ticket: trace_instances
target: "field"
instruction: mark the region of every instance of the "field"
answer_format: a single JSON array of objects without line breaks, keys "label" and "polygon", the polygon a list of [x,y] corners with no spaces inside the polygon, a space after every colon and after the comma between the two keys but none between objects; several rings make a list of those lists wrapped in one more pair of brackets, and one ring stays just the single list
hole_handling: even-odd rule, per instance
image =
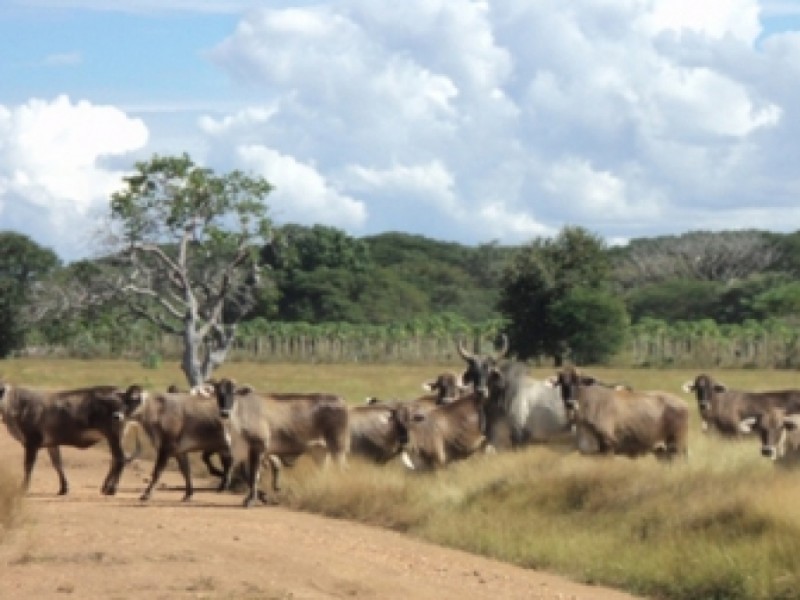
[{"label": "field", "polygon": [[[286,472],[286,486],[279,500],[282,507],[376,525],[406,534],[402,539],[421,539],[516,565],[561,574],[574,581],[607,586],[653,598],[796,599],[800,581],[800,471],[777,467],[759,456],[757,441],[729,442],[701,433],[693,401],[689,463],[664,467],[652,459],[597,459],[578,456],[567,447],[533,447],[520,452],[476,457],[434,474],[409,474],[397,465],[377,467],[353,461],[347,472],[320,472],[307,460]],[[420,383],[442,370],[460,368],[458,364],[428,367],[400,365],[264,365],[231,362],[218,373],[267,390],[325,390],[339,393],[355,404],[367,396],[409,397],[418,393]],[[102,383],[141,383],[156,390],[183,380],[176,366],[150,370],[131,362],[27,361],[0,361],[0,378],[22,385],[59,388]],[[638,388],[679,392],[681,384],[698,373],[684,370],[629,370],[586,369],[604,380],[625,382]],[[21,469],[17,456],[0,471],[0,522],[12,538],[27,526],[24,516],[38,497],[18,503],[13,492]],[[730,386],[752,389],[800,387],[800,374],[793,371],[734,371],[713,373]],[[150,469],[148,460],[124,474],[120,498],[130,506]],[[34,483],[53,504],[59,501],[43,491],[55,491],[56,479],[44,456],[34,472]],[[239,497],[203,495],[194,505],[224,504],[219,513],[226,519]],[[156,490],[153,507],[178,506],[179,490]],[[187,597],[240,597],[213,587],[205,593]],[[248,520],[275,508],[246,510]],[[537,376],[551,375],[552,370],[534,369]],[[257,597],[306,597],[281,595],[253,594]],[[365,591],[340,595],[369,596]],[[75,469],[67,458],[67,475]],[[177,472],[169,481],[178,486]]]}]

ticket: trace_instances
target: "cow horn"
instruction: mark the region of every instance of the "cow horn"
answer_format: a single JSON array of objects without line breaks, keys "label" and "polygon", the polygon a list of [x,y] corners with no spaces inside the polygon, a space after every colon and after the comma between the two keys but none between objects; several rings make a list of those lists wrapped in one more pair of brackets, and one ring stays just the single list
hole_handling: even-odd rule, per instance
[{"label": "cow horn", "polygon": [[466,361],[470,361],[474,359],[473,355],[467,351],[463,344],[463,340],[458,340],[457,345],[457,349],[460,356]]},{"label": "cow horn", "polygon": [[495,358],[498,359],[503,358],[509,350],[509,342],[508,338],[506,334],[501,334],[501,340],[502,340],[500,349],[497,352]]}]

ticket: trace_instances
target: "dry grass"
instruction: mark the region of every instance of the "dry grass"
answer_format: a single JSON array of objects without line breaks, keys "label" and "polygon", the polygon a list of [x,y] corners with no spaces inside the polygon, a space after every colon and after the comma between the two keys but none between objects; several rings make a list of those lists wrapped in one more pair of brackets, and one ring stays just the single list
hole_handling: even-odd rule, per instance
[{"label": "dry grass", "polygon": [[[579,456],[566,447],[533,447],[519,452],[476,457],[432,474],[412,474],[395,464],[378,467],[353,460],[346,471],[318,470],[309,459],[286,471],[282,502],[297,508],[397,529],[416,536],[522,565],[561,572],[582,581],[612,585],[656,598],[762,599],[795,598],[800,581],[800,471],[780,469],[760,457],[756,441],[729,442],[701,433],[694,403],[692,409],[689,462],[666,466],[651,459],[598,459]],[[323,390],[341,394],[354,403],[368,395],[410,397],[418,393],[420,383],[440,371],[460,365],[416,366],[335,365],[260,365],[232,363],[219,373],[261,388],[279,390]],[[66,387],[111,381],[123,384],[138,382],[159,389],[181,380],[177,367],[145,371],[133,363],[12,361],[0,364],[4,378],[22,384]],[[642,389],[662,389],[680,394],[680,385],[697,372],[607,369],[591,369],[592,373],[607,381],[625,382]],[[731,386],[750,389],[800,387],[800,373],[786,371],[728,371],[713,374]],[[535,369],[537,376],[549,375],[553,370]]]}]

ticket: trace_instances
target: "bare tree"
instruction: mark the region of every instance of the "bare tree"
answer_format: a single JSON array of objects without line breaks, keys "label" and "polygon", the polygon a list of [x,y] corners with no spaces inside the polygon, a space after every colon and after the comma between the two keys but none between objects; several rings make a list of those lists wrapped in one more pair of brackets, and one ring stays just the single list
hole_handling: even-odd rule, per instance
[{"label": "bare tree", "polygon": [[181,337],[183,341],[182,368],[190,385],[197,385],[207,380],[215,369],[224,362],[235,337],[237,325],[253,307],[261,284],[265,253],[271,243],[271,225],[264,200],[272,188],[267,181],[235,171],[219,177],[210,170],[196,166],[187,155],[178,157],[153,157],[149,162],[136,163],[136,173],[124,179],[126,187],[112,196],[110,220],[115,268],[107,271],[104,288],[135,315],[156,325],[161,331]]},{"label": "bare tree", "polygon": [[627,287],[663,281],[668,279],[681,278],[721,282],[725,283],[767,270],[778,262],[780,252],[767,235],[762,232],[748,230],[744,231],[705,232],[699,231],[687,233],[677,237],[665,237],[635,240],[625,249],[616,253],[615,267],[617,279]]}]

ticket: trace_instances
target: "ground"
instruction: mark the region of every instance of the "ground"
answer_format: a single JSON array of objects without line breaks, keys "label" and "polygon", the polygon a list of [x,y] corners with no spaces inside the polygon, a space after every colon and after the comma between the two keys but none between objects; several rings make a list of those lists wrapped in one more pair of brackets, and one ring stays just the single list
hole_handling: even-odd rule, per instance
[{"label": "ground", "polygon": [[[117,496],[103,497],[98,490],[108,468],[109,454],[100,448],[81,450],[67,448],[63,450],[71,490],[67,497],[56,496],[57,479],[45,452],[40,453],[30,492],[23,505],[21,521],[0,544],[0,598],[9,598],[152,599],[325,599],[332,598],[426,600],[458,600],[499,599],[622,600],[634,597],[614,590],[577,584],[560,577],[425,543],[392,531],[291,511],[275,505],[242,509],[240,496],[232,493],[218,494],[210,490],[211,480],[198,478],[198,489],[192,502],[182,503],[182,479],[176,471],[167,471],[149,503],[138,501],[152,465],[147,460],[135,461],[124,474]],[[0,455],[7,470],[22,477],[22,449],[3,429],[0,433]]]}]

